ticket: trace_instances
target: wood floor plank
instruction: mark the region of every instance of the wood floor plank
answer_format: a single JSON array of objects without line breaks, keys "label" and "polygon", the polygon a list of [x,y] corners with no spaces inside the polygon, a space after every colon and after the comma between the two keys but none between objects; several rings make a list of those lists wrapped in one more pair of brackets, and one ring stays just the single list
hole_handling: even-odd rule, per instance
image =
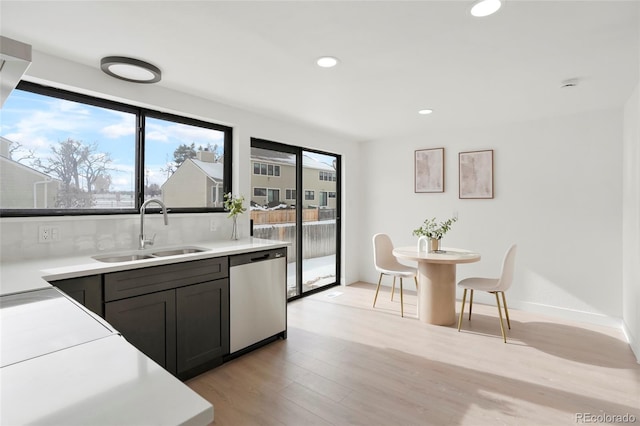
[{"label": "wood floor plank", "polygon": [[399,296],[390,301],[390,291],[382,289],[375,308],[371,307],[376,285],[359,283],[346,287],[335,288],[288,304],[288,340],[275,342],[190,380],[187,384],[215,406],[215,425],[302,425],[306,424],[333,425],[363,424],[370,425],[574,425],[578,413],[618,415],[633,415],[640,423],[640,368],[620,330],[568,321],[510,309],[512,329],[507,331],[507,345],[502,342],[496,308],[475,303],[471,322],[465,317],[461,333],[456,326],[444,327],[425,324],[416,319],[416,291],[405,291],[405,318],[400,317]]}]

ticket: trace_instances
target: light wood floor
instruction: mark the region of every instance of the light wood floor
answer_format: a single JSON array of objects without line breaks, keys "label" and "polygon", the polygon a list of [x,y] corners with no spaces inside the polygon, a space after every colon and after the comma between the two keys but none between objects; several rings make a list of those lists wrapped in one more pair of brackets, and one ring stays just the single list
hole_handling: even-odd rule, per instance
[{"label": "light wood floor", "polygon": [[456,328],[427,325],[416,319],[416,293],[405,291],[405,319],[399,316],[399,297],[391,303],[389,289],[382,289],[375,309],[371,308],[375,285],[359,283],[346,287],[335,287],[310,297],[290,303],[288,307],[288,339],[278,341],[190,380],[187,384],[214,405],[216,425],[471,425],[580,425],[577,413],[596,415],[633,415],[640,425],[640,369],[620,330],[570,322],[510,309],[512,327],[506,345],[501,341],[496,307],[475,304],[471,323],[465,319],[461,333]]}]

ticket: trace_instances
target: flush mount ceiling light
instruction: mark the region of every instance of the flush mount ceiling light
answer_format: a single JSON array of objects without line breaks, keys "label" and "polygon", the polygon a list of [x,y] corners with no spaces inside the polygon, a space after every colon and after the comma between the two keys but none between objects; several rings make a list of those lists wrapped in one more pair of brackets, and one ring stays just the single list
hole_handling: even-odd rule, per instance
[{"label": "flush mount ceiling light", "polygon": [[418,111],[418,114],[424,115],[428,115],[433,113],[433,110],[431,109],[423,109]]},{"label": "flush mount ceiling light", "polygon": [[502,5],[501,0],[477,0],[473,5],[470,12],[473,16],[478,17],[485,17],[490,15],[498,11]]},{"label": "flush mount ceiling light", "polygon": [[143,61],[127,57],[113,56],[102,58],[101,63],[101,67],[102,71],[111,76],[126,81],[145,84],[158,82],[161,78],[161,73],[160,69],[153,65]]},{"label": "flush mount ceiling light", "polygon": [[316,60],[317,65],[323,68],[331,68],[337,65],[338,61],[338,59],[334,57],[328,56],[325,56],[318,58],[317,62]]}]

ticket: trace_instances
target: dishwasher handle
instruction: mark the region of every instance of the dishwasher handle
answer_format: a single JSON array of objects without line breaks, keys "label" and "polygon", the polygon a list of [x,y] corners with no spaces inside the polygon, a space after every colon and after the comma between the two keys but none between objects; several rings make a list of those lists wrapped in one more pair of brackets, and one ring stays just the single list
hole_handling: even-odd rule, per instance
[{"label": "dishwasher handle", "polygon": [[286,248],[275,249],[248,253],[237,255],[230,256],[229,260],[229,264],[231,267],[246,264],[254,263],[286,257]]}]

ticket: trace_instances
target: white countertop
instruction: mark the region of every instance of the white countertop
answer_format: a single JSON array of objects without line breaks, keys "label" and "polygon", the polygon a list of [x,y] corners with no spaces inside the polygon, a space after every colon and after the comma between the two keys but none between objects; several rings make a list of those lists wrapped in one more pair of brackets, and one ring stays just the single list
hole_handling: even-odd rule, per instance
[{"label": "white countertop", "polygon": [[0,381],[2,388],[0,395],[0,424],[9,426],[31,424],[54,425],[208,425],[213,419],[213,406],[135,348],[119,335],[112,335],[104,338],[10,365],[0,369]]},{"label": "white countertop", "polygon": [[37,290],[10,295],[0,297],[0,334],[1,338],[0,353],[0,367],[5,367],[9,365],[109,336],[118,333],[108,323],[87,310],[83,307],[54,288],[46,288]]},{"label": "white countertop", "polygon": [[[181,247],[188,246],[200,247],[208,250],[203,252],[188,254],[114,263],[101,262],[91,257],[96,255],[101,256],[111,254],[108,252],[98,252],[93,254],[48,258],[16,262],[0,262],[0,295],[4,295],[50,287],[49,281],[148,267],[236,254],[281,247],[286,247],[291,244],[284,242],[259,239],[253,237],[236,240],[212,241],[199,242],[194,244],[182,244]],[[142,251],[131,250],[116,252],[119,254],[127,252],[143,253],[156,251],[174,246],[158,246]]]}]

